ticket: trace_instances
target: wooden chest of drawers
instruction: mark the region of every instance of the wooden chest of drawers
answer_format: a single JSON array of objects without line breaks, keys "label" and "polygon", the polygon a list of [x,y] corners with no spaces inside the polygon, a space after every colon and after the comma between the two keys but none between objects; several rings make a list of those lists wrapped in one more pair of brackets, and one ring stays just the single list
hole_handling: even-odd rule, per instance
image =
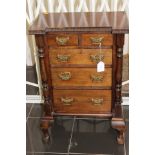
[{"label": "wooden chest of drawers", "polygon": [[[40,67],[44,98],[44,115],[41,122],[41,128],[44,134],[45,141],[49,139],[48,130],[49,125],[56,115],[65,115],[105,117],[111,119],[112,127],[118,131],[118,135],[117,140],[119,144],[124,144],[124,134],[126,127],[123,119],[121,105],[121,93],[122,71],[122,62],[124,39],[124,34],[128,32],[128,21],[125,12],[110,12],[108,13],[57,13],[41,14],[29,29],[29,33],[35,35],[36,43],[38,50],[38,54],[40,62]],[[105,64],[105,70],[102,72],[97,72],[97,63],[102,60]]]}]

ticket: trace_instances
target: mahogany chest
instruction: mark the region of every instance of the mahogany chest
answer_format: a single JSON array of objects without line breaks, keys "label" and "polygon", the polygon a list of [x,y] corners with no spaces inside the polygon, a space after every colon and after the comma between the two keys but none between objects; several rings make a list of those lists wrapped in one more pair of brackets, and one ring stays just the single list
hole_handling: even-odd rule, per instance
[{"label": "mahogany chest", "polygon": [[[124,133],[126,129],[125,123],[123,118],[121,104],[122,100],[121,96],[122,76],[122,63],[124,39],[125,33],[128,33],[128,20],[125,12],[110,12],[104,13],[100,12],[88,13],[54,13],[40,14],[31,26],[29,30],[29,34],[35,35],[36,45],[38,50],[38,54],[40,62],[40,67],[44,100],[44,115],[41,121],[41,126],[46,142],[49,138],[48,129],[50,122],[54,120],[54,116],[59,115],[88,116],[102,117],[111,119],[111,126],[118,131],[117,141],[120,145],[124,143]],[[100,61],[104,62],[106,68],[101,72],[97,72],[97,63]]]}]

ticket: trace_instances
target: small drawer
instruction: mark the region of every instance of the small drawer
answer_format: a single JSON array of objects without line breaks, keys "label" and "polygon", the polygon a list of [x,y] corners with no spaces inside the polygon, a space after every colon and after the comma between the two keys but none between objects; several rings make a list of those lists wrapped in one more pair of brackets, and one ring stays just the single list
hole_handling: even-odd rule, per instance
[{"label": "small drawer", "polygon": [[81,45],[84,46],[99,46],[101,43],[101,46],[112,46],[113,44],[113,39],[112,34],[82,34],[82,40]]},{"label": "small drawer", "polygon": [[53,49],[49,51],[50,63],[52,65],[56,65],[60,64],[65,65],[65,64],[76,65],[88,65],[97,64],[101,59],[105,64],[106,65],[111,65],[112,63],[112,49],[101,49],[101,52],[100,49],[60,49],[62,50],[57,49]]},{"label": "small drawer", "polygon": [[99,113],[110,112],[111,110],[111,90],[55,90],[54,88],[53,92],[54,98],[54,110],[55,112],[78,113]]},{"label": "small drawer", "polygon": [[47,35],[47,44],[50,46],[54,46],[55,48],[55,46],[59,47],[60,45],[60,47],[69,46],[78,46],[78,36],[75,34],[60,34],[56,35]]},{"label": "small drawer", "polygon": [[60,87],[61,86],[91,86],[100,86],[111,87],[112,83],[112,69],[110,68],[105,68],[105,71],[103,72],[97,72],[96,68],[52,68],[52,85],[56,87],[56,86]]}]

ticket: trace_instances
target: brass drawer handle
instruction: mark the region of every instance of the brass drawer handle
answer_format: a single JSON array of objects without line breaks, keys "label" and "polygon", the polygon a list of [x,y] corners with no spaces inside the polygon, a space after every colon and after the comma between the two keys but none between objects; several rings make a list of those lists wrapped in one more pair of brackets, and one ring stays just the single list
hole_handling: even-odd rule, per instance
[{"label": "brass drawer handle", "polygon": [[92,62],[100,62],[98,61],[103,60],[104,56],[102,55],[90,55],[90,58]]},{"label": "brass drawer handle", "polygon": [[92,98],[91,100],[94,106],[95,105],[99,105],[103,104],[103,98]]},{"label": "brass drawer handle", "polygon": [[69,61],[71,56],[69,55],[60,55],[58,54],[56,58],[57,58],[58,61],[63,62],[68,62]]},{"label": "brass drawer handle", "polygon": [[59,78],[62,80],[69,80],[71,77],[71,73],[69,72],[62,72],[59,74]]},{"label": "brass drawer handle", "polygon": [[90,37],[90,39],[93,45],[94,44],[100,44],[102,42],[103,38],[104,37]]},{"label": "brass drawer handle", "polygon": [[72,102],[75,100],[72,98],[67,98],[69,97],[65,98],[61,97],[61,103],[62,101],[64,105],[72,105]]},{"label": "brass drawer handle", "polygon": [[91,80],[94,81],[103,81],[103,76],[101,75],[91,75]]},{"label": "brass drawer handle", "polygon": [[56,41],[58,45],[66,45],[69,40],[69,37],[56,37]]}]

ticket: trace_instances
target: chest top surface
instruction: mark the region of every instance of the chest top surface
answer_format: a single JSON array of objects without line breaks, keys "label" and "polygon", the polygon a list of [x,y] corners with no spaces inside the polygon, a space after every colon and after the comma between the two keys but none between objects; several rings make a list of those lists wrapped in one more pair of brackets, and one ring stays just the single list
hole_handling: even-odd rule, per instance
[{"label": "chest top surface", "polygon": [[101,32],[105,31],[111,33],[127,33],[129,32],[128,23],[128,18],[125,12],[75,12],[70,13],[72,12],[68,13],[44,13],[40,14],[30,27],[29,30],[29,34],[44,34],[48,32],[70,32],[75,31],[80,32],[97,31],[101,31]]}]

